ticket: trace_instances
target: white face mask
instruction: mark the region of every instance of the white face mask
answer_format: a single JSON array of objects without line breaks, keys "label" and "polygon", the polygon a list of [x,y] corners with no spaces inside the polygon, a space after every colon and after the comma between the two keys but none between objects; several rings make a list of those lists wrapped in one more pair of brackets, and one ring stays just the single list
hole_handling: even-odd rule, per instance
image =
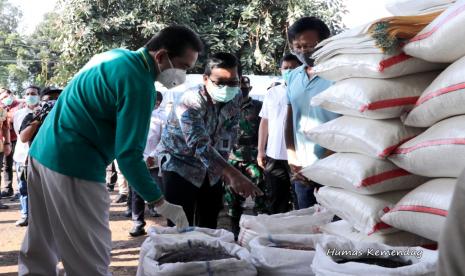
[{"label": "white face mask", "polygon": [[170,89],[179,85],[180,85],[186,81],[186,71],[181,69],[176,68],[172,65],[171,61],[168,56],[169,65],[170,63],[171,68],[161,71],[157,62],[157,65],[160,72],[157,77],[156,80],[159,82],[168,89]]}]

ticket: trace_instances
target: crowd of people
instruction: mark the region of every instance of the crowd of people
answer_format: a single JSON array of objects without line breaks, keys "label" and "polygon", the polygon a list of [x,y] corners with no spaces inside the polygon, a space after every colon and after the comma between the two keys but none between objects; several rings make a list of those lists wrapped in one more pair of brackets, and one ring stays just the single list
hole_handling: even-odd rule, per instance
[{"label": "crowd of people", "polygon": [[311,206],[316,203],[313,193],[316,186],[299,172],[302,168],[331,153],[304,138],[303,129],[331,120],[338,115],[310,106],[310,99],[330,86],[330,82],[312,74],[312,53],[319,42],[329,37],[330,31],[323,21],[314,17],[304,17],[292,24],[287,31],[291,51],[278,61],[283,81],[273,84],[267,91],[263,103],[252,99],[249,94],[252,88],[249,78],[242,74],[240,61],[234,54],[225,52],[209,53],[204,69],[202,84],[183,93],[180,101],[164,103],[162,93],[156,92],[153,82],[157,81],[169,89],[184,83],[187,71],[195,66],[199,54],[204,48],[199,36],[187,27],[173,26],[163,29],[137,51],[117,49],[94,56],[75,76],[63,90],[31,86],[26,89],[24,103],[19,103],[8,89],[4,89],[0,95],[3,107],[2,141],[3,177],[2,196],[13,196],[12,169],[15,160],[22,213],[18,225],[28,227],[19,255],[19,274],[56,275],[57,260],[62,261],[68,275],[109,275],[111,240],[109,221],[110,191],[118,187],[117,203],[128,202],[126,216],[131,217],[134,225],[129,234],[133,236],[144,235],[146,202],[151,215],[165,217],[170,225],[181,229],[190,226],[216,228],[220,211],[226,206],[236,238],[239,232],[239,222],[247,197],[254,198],[254,213],[274,214]]}]

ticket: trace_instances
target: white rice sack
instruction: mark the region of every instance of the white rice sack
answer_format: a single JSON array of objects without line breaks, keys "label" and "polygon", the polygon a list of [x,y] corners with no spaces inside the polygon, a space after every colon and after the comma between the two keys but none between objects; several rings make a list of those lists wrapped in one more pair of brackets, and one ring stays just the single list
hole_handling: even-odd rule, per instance
[{"label": "white rice sack", "polygon": [[463,38],[465,35],[465,11],[465,0],[459,0],[445,11],[428,25],[405,45],[404,50],[409,55],[431,62],[444,62],[451,63],[465,56],[465,46],[463,42]]},{"label": "white rice sack", "polygon": [[418,127],[429,127],[438,122],[449,117],[465,114],[465,57],[463,57],[444,70],[426,89],[418,100],[414,109],[409,113],[404,122],[406,125]]},{"label": "white rice sack", "polygon": [[314,275],[311,266],[315,252],[316,244],[325,237],[320,234],[281,234],[279,235],[269,235],[259,236],[253,239],[250,243],[250,250],[253,263],[257,269],[259,275],[275,276],[288,275]]},{"label": "white rice sack", "polygon": [[432,63],[400,53],[396,55],[376,54],[343,54],[332,57],[332,58],[316,64],[313,68],[313,72],[317,75],[325,79],[336,81],[351,78],[393,78],[421,72],[427,72],[440,69],[445,68],[448,64]]},{"label": "white rice sack", "polygon": [[452,199],[456,183],[456,178],[441,178],[432,180],[420,186],[413,190],[400,200],[395,207],[382,217],[382,221],[399,229],[419,235],[431,240],[438,241],[440,233],[445,224],[446,218]]},{"label": "white rice sack", "polygon": [[196,227],[189,227],[183,230],[179,230],[175,227],[150,226],[147,231],[148,236],[144,242],[141,247],[140,257],[145,256],[150,249],[154,247],[155,239],[162,237],[164,241],[173,240],[173,241],[192,240],[190,239],[218,240],[226,242],[234,243],[234,234],[226,230],[222,229],[212,229]]},{"label": "white rice sack", "polygon": [[[364,275],[395,276],[418,276],[422,275],[435,276],[438,256],[437,251],[429,250],[419,247],[393,247],[378,243],[343,240],[333,240],[317,244],[316,250],[312,265],[315,275],[328,276],[328,275],[335,276],[351,275],[358,276]],[[383,258],[404,263],[410,263],[410,265],[392,268],[358,262],[354,261],[361,258]],[[344,259],[344,263],[339,263]]]},{"label": "white rice sack", "polygon": [[390,155],[399,145],[421,133],[424,129],[409,127],[405,126],[399,119],[377,120],[356,117],[342,116],[312,129],[308,130],[304,130],[305,135],[311,140],[325,148],[338,152],[358,153],[376,158],[383,159]]},{"label": "white rice sack", "polygon": [[385,8],[392,14],[396,16],[403,16],[416,15],[433,12],[445,9],[447,8],[455,2],[455,0],[420,0],[422,1],[414,0],[386,0]]},{"label": "white rice sack", "polygon": [[343,189],[330,187],[321,187],[315,194],[317,201],[324,207],[349,223],[356,229],[361,232],[368,235],[376,232],[383,233],[391,233],[397,231],[397,229],[391,227],[381,221],[381,217],[393,207],[408,191],[397,191],[374,195],[360,195]]},{"label": "white rice sack", "polygon": [[238,242],[241,246],[248,247],[250,241],[258,235],[277,234],[309,234],[318,232],[318,227],[327,223],[333,219],[334,214],[318,205],[313,206],[308,208],[292,211],[285,213],[271,215],[261,214],[257,216],[246,215],[242,215],[239,224],[241,229],[238,238]]},{"label": "white rice sack", "polygon": [[349,223],[344,220],[340,220],[321,226],[320,229],[322,233],[336,236],[344,238],[350,240],[354,241],[369,242],[373,242],[380,243],[392,246],[421,246],[435,248],[437,247],[437,243],[414,234],[407,232],[403,231],[399,231],[394,233],[387,234],[375,233],[368,235],[364,234],[352,227]]},{"label": "white rice sack", "polygon": [[350,78],[336,83],[326,90],[312,98],[311,103],[314,106],[319,106],[327,110],[340,114],[373,119],[381,119],[398,118],[403,114],[409,111],[413,108],[419,97],[433,80],[437,77],[438,72],[431,72],[427,73],[422,73],[391,79]]},{"label": "white rice sack", "polygon": [[[253,276],[258,274],[251,261],[250,253],[244,248],[232,243],[223,242],[218,240],[206,240],[202,239],[182,240],[178,241],[170,239],[166,240],[161,235],[154,238],[155,242],[152,248],[148,251],[146,255],[140,258],[137,276],[166,276],[189,275],[198,275],[205,276],[214,275],[231,276],[242,275]],[[160,258],[169,253],[181,252],[193,248],[201,246],[222,249],[234,258],[221,259],[209,261],[176,262],[170,263],[159,263]]]},{"label": "white rice sack", "polygon": [[452,177],[457,178],[465,167],[465,115],[461,115],[441,121],[425,131],[425,132],[411,140],[403,144],[393,152],[389,159],[399,167],[404,169],[414,174],[430,177]]},{"label": "white rice sack", "polygon": [[414,175],[398,167],[388,160],[382,160],[355,153],[335,153],[323,159],[319,160],[312,165],[303,169],[302,174],[311,180],[322,185],[341,188],[360,194],[377,194],[391,191],[411,189],[426,182],[428,178]]},{"label": "white rice sack", "polygon": [[367,29],[370,27],[371,23],[363,25],[347,30],[320,42],[316,47],[316,50],[311,57],[315,59],[315,64],[320,63],[340,54],[365,54],[369,53],[378,54],[382,53],[382,50],[376,46],[375,40],[367,33]]}]

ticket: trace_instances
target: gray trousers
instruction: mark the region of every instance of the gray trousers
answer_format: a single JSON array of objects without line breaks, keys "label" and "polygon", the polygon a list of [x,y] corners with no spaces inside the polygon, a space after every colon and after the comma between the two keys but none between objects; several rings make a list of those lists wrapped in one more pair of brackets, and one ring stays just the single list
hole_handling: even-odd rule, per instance
[{"label": "gray trousers", "polygon": [[109,215],[110,199],[105,184],[82,180],[57,173],[43,166],[34,159],[30,159],[28,170],[29,206],[29,225],[21,247],[19,258],[19,275],[42,275],[50,276],[57,275],[57,263],[61,259],[67,276],[84,275],[112,275],[109,271],[111,244],[111,234],[109,226]]},{"label": "gray trousers", "polygon": [[465,194],[465,170],[457,181],[457,185],[455,189],[452,201],[448,213],[445,226],[442,232],[439,243],[439,265],[437,273],[438,276],[452,276],[465,275]]}]

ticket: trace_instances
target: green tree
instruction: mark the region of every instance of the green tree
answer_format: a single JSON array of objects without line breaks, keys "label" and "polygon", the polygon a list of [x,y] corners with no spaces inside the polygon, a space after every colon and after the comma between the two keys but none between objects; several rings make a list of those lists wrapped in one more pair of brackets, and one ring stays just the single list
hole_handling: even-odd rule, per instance
[{"label": "green tree", "polygon": [[[277,62],[288,49],[286,41],[286,28],[301,16],[314,15],[324,20],[330,27],[333,33],[341,31],[344,27],[341,22],[345,9],[342,0],[315,0],[309,1],[293,0],[174,0],[60,0],[61,15],[59,24],[61,33],[57,43],[61,45],[59,61],[55,67],[55,77],[51,80],[64,85],[94,54],[118,47],[136,49],[142,46],[154,33],[171,24],[184,24],[198,32],[207,45],[207,52],[226,51],[234,53],[241,58],[244,73],[263,74],[277,73]],[[201,72],[200,64],[193,72]]]}]

